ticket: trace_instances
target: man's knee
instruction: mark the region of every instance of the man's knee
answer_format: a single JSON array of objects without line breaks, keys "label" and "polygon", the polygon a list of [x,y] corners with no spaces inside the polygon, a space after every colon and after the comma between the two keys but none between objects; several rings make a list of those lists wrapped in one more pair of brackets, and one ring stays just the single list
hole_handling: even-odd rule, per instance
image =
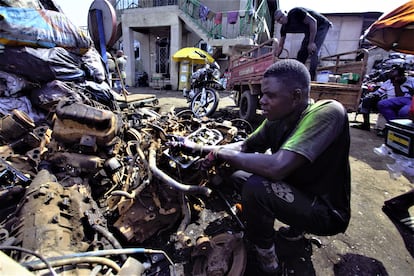
[{"label": "man's knee", "polygon": [[253,175],[252,175],[248,178],[247,178],[243,186],[242,192],[244,198],[254,198],[256,195],[259,189],[262,184],[262,180],[260,177]]},{"label": "man's knee", "polygon": [[278,181],[274,182],[260,176],[252,175],[247,181],[244,185],[242,195],[244,199],[250,200],[254,200],[264,202],[271,198],[274,205],[278,201],[286,203],[292,203],[295,197],[293,191],[290,186],[286,183],[282,181]]},{"label": "man's knee", "polygon": [[381,101],[380,100],[377,104],[377,108],[378,110],[382,110],[386,108],[387,104],[385,100]]}]

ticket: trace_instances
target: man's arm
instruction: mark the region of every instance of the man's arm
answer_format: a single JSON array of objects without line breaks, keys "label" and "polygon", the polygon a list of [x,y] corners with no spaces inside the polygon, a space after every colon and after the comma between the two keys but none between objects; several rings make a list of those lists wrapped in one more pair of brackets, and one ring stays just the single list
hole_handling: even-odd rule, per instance
[{"label": "man's arm", "polygon": [[309,38],[308,51],[311,56],[317,49],[317,47],[315,43],[315,39],[317,27],[317,22],[315,18],[313,17],[308,13],[306,13],[306,16],[303,22],[308,25],[309,29]]},{"label": "man's arm", "polygon": [[294,152],[286,150],[280,150],[271,155],[258,153],[246,153],[229,149],[223,148],[216,152],[216,155],[219,160],[225,161],[234,167],[274,180],[280,180],[285,178],[301,166],[309,162],[310,161],[303,156]]},{"label": "man's arm", "polygon": [[286,36],[282,36],[279,41],[279,44],[278,49],[276,55],[278,57],[279,57],[283,50]]}]

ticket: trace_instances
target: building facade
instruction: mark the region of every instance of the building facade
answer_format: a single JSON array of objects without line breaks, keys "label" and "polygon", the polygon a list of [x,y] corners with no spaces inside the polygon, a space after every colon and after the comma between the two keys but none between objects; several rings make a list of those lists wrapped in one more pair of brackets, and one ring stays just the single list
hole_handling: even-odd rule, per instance
[{"label": "building facade", "polygon": [[[204,1],[192,0],[146,0],[142,1],[132,0],[120,0],[112,2],[116,10],[122,34],[115,46],[123,49],[128,58],[127,69],[127,84],[131,86],[136,85],[138,77],[145,72],[148,76],[149,85],[166,87],[175,90],[179,88],[179,76],[180,64],[172,60],[172,56],[175,52],[184,47],[198,47],[209,52],[219,63],[223,71],[227,68],[229,58],[252,46],[263,42],[272,37],[278,38],[280,25],[273,22],[271,14],[279,7],[278,1],[232,0],[228,1],[208,0]],[[325,14],[333,23],[333,27],[328,34],[322,49],[322,56],[331,55],[355,50],[360,47],[360,38],[364,30],[381,15],[381,13],[361,13]],[[295,58],[303,36],[299,34],[290,36],[286,41],[285,46],[288,57]]]}]

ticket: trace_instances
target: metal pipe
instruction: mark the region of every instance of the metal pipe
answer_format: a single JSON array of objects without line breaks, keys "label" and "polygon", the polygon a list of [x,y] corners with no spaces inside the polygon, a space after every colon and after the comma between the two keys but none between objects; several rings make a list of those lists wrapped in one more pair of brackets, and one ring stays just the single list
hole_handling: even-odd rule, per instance
[{"label": "metal pipe", "polygon": [[157,167],[156,162],[156,151],[151,147],[150,146],[149,152],[149,156],[148,160],[149,166],[151,170],[156,177],[170,186],[175,189],[185,193],[198,194],[202,194],[208,196],[213,192],[209,188],[205,187],[190,185],[188,185],[180,183],[172,178]]},{"label": "metal pipe", "polygon": [[[75,258],[70,258],[58,260],[50,261],[49,262],[52,267],[58,267],[68,265],[87,263],[102,264],[107,266],[113,269],[118,273],[121,269],[117,263],[107,258],[101,257],[73,257]],[[38,263],[30,267],[34,270],[39,270],[47,268],[45,263]]]},{"label": "metal pipe", "polygon": [[[45,262],[52,262],[57,260],[61,260],[74,258],[91,257],[95,257],[113,255],[120,255],[127,254],[125,255],[134,254],[163,254],[170,264],[174,267],[174,264],[170,257],[162,250],[158,250],[142,248],[124,248],[122,249],[112,249],[106,250],[90,251],[70,254],[62,256],[56,256],[45,259]],[[35,260],[27,262],[21,264],[25,266],[29,266],[31,267],[37,264],[43,262],[40,260]]]},{"label": "metal pipe", "polygon": [[[94,229],[102,235],[117,249],[122,249],[122,247],[118,240],[104,227],[100,226],[102,225],[95,224],[91,226]],[[122,261],[126,261],[127,257],[127,256],[123,254],[121,255]]]}]

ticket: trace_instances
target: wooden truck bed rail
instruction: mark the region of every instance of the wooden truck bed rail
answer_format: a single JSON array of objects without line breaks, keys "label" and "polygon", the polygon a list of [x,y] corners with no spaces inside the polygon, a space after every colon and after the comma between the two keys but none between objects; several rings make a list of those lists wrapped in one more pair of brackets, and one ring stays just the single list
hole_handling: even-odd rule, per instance
[{"label": "wooden truck bed rail", "polygon": [[[241,119],[252,120],[256,114],[256,109],[260,108],[259,103],[259,99],[261,92],[261,80],[266,69],[272,64],[278,60],[276,54],[278,47],[278,43],[277,39],[271,39],[260,45],[255,46],[239,55],[231,58],[229,66],[230,76],[227,83],[227,88],[232,92],[235,103],[239,108],[239,115]],[[348,112],[353,112],[357,110],[362,92],[362,81],[366,72],[366,68],[368,59],[368,51],[364,49],[360,49],[355,51],[347,52],[320,58],[321,66],[317,68],[317,73],[324,71],[329,71],[329,74],[340,75],[348,73],[352,76],[356,76],[360,77],[351,84],[347,83],[329,82],[318,82],[312,81],[310,96],[316,101],[324,99],[334,99],[340,102],[344,105]]]},{"label": "wooden truck bed rail", "polygon": [[320,61],[323,65],[317,68],[317,72],[328,71],[332,74],[339,75],[350,73],[356,74],[359,78],[355,83],[351,84],[332,82],[320,83],[322,82],[311,82],[311,97],[316,101],[323,99],[336,99],[344,105],[348,112],[353,112],[357,111],[362,91],[362,82],[367,70],[368,52],[366,49],[360,49],[354,51],[342,53],[321,58]]}]

